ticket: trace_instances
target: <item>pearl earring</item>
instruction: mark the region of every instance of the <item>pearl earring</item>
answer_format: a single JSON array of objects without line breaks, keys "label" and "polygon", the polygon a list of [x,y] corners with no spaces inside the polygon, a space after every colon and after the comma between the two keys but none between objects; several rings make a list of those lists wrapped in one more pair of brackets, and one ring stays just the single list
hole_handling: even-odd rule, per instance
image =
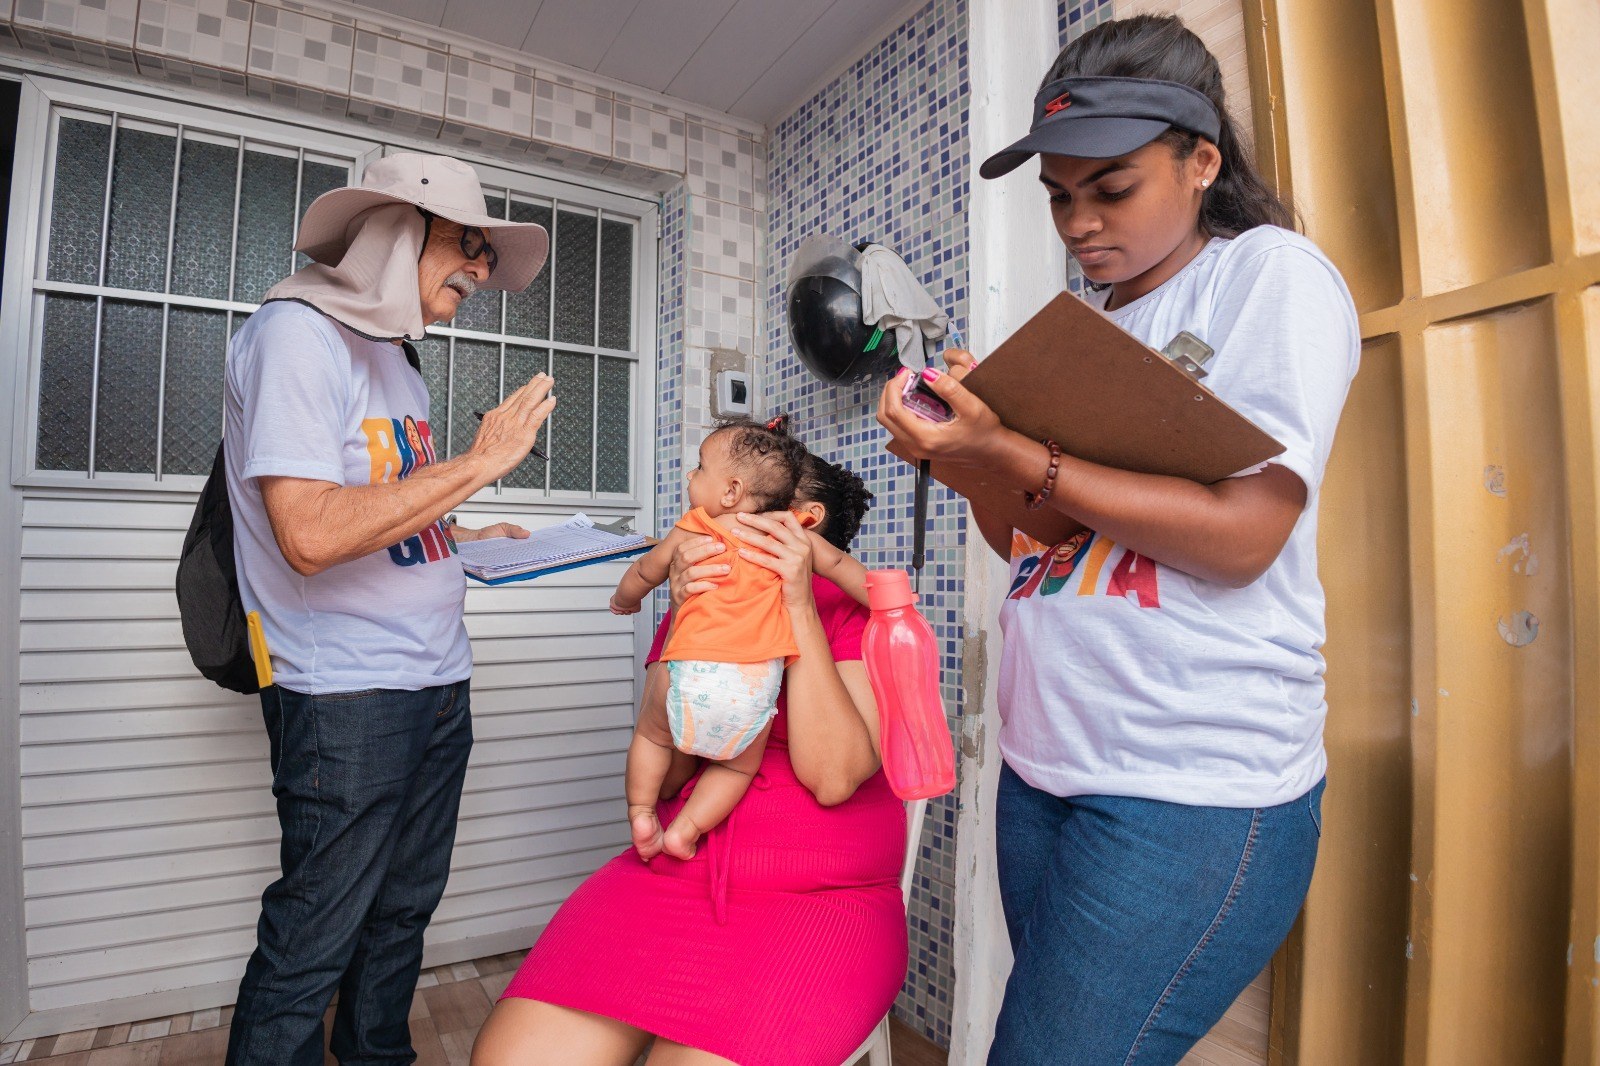
[{"label": "pearl earring", "polygon": [[1200,184],[1203,189],[1209,187],[1210,183],[1210,179],[1202,179]]}]

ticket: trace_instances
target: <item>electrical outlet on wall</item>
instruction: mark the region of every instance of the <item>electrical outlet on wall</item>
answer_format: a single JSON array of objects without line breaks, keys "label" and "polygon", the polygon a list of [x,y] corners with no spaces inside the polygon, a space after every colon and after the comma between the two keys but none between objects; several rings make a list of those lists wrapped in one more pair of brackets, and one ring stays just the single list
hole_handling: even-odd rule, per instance
[{"label": "electrical outlet on wall", "polygon": [[708,367],[710,394],[710,409],[713,416],[719,419],[750,417],[754,409],[754,391],[749,356],[735,349],[711,349]]}]

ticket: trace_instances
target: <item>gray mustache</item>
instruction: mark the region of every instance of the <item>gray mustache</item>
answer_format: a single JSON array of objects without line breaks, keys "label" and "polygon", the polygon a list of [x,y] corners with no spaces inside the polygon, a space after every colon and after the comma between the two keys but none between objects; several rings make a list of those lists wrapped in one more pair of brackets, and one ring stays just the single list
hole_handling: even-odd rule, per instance
[{"label": "gray mustache", "polygon": [[474,279],[464,272],[458,272],[453,274],[446,279],[446,286],[459,288],[462,292],[464,298],[472,296],[477,290],[477,285]]}]

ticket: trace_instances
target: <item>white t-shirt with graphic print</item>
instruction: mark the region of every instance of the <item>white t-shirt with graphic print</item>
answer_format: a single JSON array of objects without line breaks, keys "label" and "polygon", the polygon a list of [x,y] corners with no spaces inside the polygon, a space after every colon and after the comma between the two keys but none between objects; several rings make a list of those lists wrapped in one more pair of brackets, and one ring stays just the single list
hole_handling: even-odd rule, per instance
[{"label": "white t-shirt with graphic print", "polygon": [[[1279,557],[1259,580],[1234,590],[1153,562],[1090,532],[1054,547],[1014,534],[1010,590],[1001,614],[1004,643],[1000,674],[1001,752],[1015,771],[1033,786],[1057,795],[1104,794],[1222,807],[1271,806],[1303,795],[1324,775],[1324,598],[1316,561],[1318,492],[1340,412],[1359,360],[1360,331],[1350,294],[1334,267],[1309,240],[1276,227],[1258,227],[1231,240],[1215,239],[1178,275],[1140,299],[1107,314],[1116,324],[1158,350],[1185,329],[1214,348],[1205,385],[1287,448],[1276,460],[1305,482],[1309,501]],[[1103,307],[1109,289],[1089,301]]]},{"label": "white t-shirt with graphic print", "polygon": [[459,682],[471,674],[471,652],[463,620],[465,580],[455,546],[441,522],[398,544],[305,578],[294,572],[280,552],[263,506],[258,477],[285,476],[352,486],[397,482],[435,459],[427,388],[398,345],[364,339],[301,302],[271,301],[252,314],[230,343],[227,357],[225,455],[234,523],[234,553],[245,610],[260,612],[277,684],[298,692],[320,694],[379,688],[414,690]]}]

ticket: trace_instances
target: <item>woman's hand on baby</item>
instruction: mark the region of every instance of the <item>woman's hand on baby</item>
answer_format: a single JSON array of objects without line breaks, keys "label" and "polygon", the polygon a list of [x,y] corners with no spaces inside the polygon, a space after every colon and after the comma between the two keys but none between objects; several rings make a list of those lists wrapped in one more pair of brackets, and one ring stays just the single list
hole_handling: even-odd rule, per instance
[{"label": "woman's hand on baby", "polygon": [[812,541],[809,534],[790,510],[763,514],[740,513],[736,516],[741,526],[728,531],[742,543],[738,553],[746,559],[777,574],[782,579],[784,604],[792,609],[813,606],[811,579],[813,571]]},{"label": "woman's hand on baby", "polygon": [[726,563],[704,563],[703,560],[719,555],[725,550],[725,545],[706,536],[697,536],[687,540],[674,551],[669,566],[669,591],[673,611],[678,611],[689,597],[715,588],[731,569]]},{"label": "woman's hand on baby", "polygon": [[935,459],[967,466],[983,465],[988,459],[992,447],[1006,431],[995,412],[959,382],[971,368],[970,362],[958,359],[952,365],[952,372],[946,373],[935,370],[924,373],[926,385],[951,407],[955,417],[951,422],[938,423],[922,418],[905,407],[901,394],[905,385],[904,370],[885,385],[877,411],[877,420],[900,443],[919,459]]}]

